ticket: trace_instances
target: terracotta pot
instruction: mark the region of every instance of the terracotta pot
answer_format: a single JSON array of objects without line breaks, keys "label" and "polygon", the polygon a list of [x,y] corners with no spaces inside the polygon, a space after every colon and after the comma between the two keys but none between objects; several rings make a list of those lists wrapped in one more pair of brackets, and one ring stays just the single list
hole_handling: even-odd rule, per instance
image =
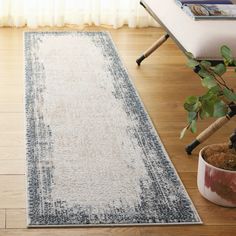
[{"label": "terracotta pot", "polygon": [[198,188],[202,196],[214,203],[222,206],[231,207],[236,207],[236,171],[231,171],[218,168],[208,163],[203,159],[202,155],[204,151],[209,146],[205,146],[199,153],[198,171],[197,182]]}]

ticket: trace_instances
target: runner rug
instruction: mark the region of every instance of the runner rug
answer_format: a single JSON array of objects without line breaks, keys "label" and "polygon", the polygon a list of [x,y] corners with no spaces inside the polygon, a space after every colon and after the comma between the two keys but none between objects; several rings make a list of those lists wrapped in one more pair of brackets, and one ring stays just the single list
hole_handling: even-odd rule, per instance
[{"label": "runner rug", "polygon": [[192,224],[202,223],[175,170],[149,118],[108,33],[100,32],[27,32],[24,37],[25,53],[25,91],[27,170],[27,215],[29,227],[37,226],[88,226],[113,225]]}]

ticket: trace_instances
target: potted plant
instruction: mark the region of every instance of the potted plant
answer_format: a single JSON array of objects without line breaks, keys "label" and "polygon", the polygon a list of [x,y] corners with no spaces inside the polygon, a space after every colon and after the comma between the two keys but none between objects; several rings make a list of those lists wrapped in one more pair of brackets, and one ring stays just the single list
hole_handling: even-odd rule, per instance
[{"label": "potted plant", "polygon": [[235,140],[229,144],[225,143],[219,144],[213,144],[205,147],[200,151],[199,155],[198,168],[197,185],[199,190],[203,197],[215,203],[223,206],[232,207],[236,207],[236,144],[236,132],[230,138]]},{"label": "potted plant", "polygon": [[[187,116],[188,124],[182,131],[179,138],[182,138],[187,130],[189,130],[194,133],[197,131],[197,121],[200,119],[204,119],[210,117],[215,117],[217,118],[225,116],[229,111],[231,105],[235,106],[236,94],[232,88],[230,88],[223,76],[226,73],[228,66],[235,68],[236,62],[233,57],[230,48],[224,45],[220,49],[223,61],[213,65],[210,61],[198,61],[194,59],[191,53],[188,54],[188,66],[195,70],[201,78],[201,83],[206,89],[206,93],[199,96],[190,96],[185,99],[184,107],[188,114]],[[230,144],[215,144],[204,147],[199,154],[198,173],[197,182],[200,193],[207,199],[219,205],[230,207],[236,207],[236,131],[230,138]]]}]

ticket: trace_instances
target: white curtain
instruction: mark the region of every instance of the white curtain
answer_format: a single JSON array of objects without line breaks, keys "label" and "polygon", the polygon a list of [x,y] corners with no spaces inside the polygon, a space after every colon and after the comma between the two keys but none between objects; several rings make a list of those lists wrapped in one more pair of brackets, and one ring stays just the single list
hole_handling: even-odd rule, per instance
[{"label": "white curtain", "polygon": [[140,5],[138,0],[0,0],[0,26],[14,26],[18,27],[26,25],[29,27],[34,28],[38,26],[62,26],[66,24],[72,24],[81,25],[85,24],[92,25],[109,25],[118,28],[126,24],[130,27],[138,27],[155,26],[157,25],[144,9]]}]

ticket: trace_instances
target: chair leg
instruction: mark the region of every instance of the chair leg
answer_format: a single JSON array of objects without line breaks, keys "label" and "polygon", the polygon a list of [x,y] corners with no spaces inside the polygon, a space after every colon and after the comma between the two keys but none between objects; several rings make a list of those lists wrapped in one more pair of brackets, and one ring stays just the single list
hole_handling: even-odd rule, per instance
[{"label": "chair leg", "polygon": [[164,35],[160,38],[149,48],[136,60],[136,62],[138,65],[139,67],[141,63],[141,62],[150,55],[165,42],[169,37],[169,36],[170,35],[166,34]]},{"label": "chair leg", "polygon": [[206,140],[218,130],[225,124],[235,115],[236,115],[236,105],[233,103],[229,105],[229,106],[231,110],[226,116],[219,118],[207,128],[197,136],[197,137],[191,144],[187,145],[185,149],[187,153],[187,154],[191,155],[192,151],[200,144],[204,142]]}]

